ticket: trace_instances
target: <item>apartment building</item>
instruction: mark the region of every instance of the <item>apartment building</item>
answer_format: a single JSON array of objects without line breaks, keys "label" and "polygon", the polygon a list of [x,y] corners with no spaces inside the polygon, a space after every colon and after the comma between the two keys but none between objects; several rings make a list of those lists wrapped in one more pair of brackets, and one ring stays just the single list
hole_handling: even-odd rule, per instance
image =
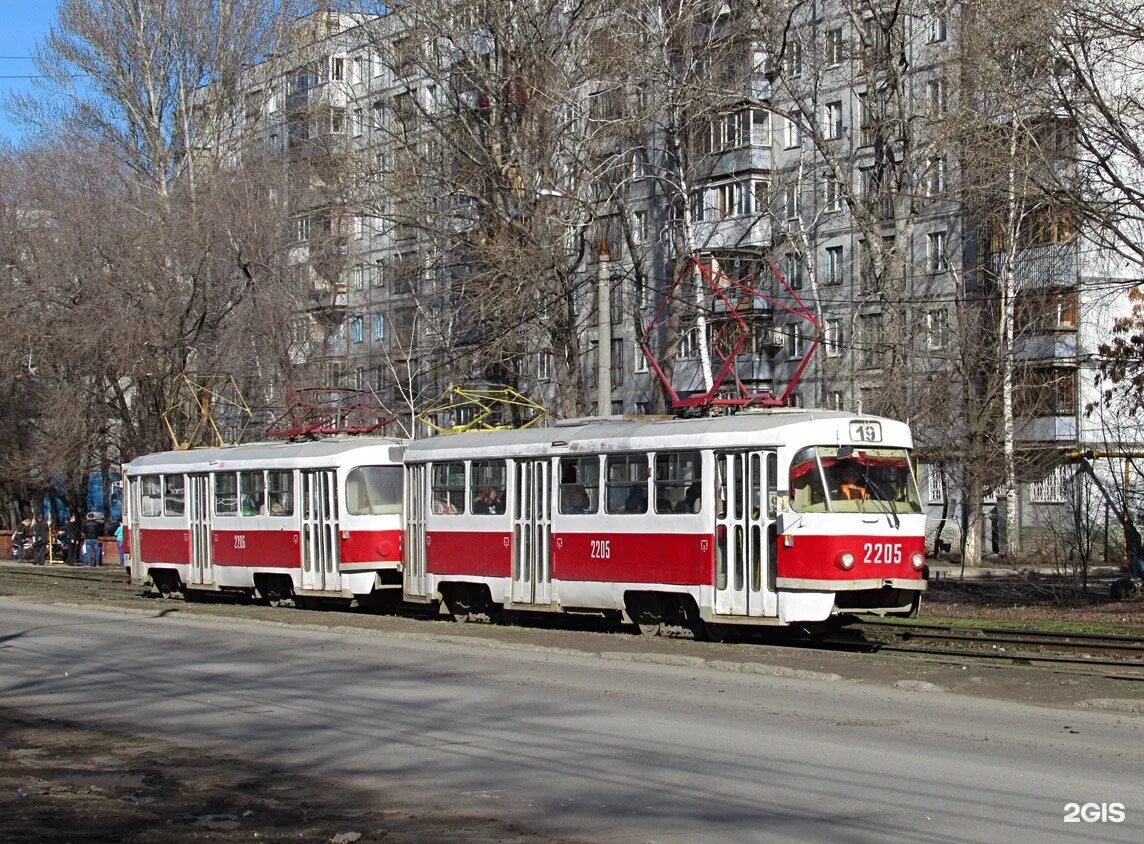
[{"label": "apartment building", "polygon": [[[745,71],[683,122],[684,157],[671,145],[680,139],[655,120],[623,153],[630,168],[623,191],[594,197],[587,241],[604,245],[577,264],[576,329],[583,385],[598,397],[598,346],[608,346],[610,392],[594,404],[622,414],[654,411],[659,386],[639,343],[679,273],[681,247],[712,269],[767,294],[739,303],[748,336],[733,372],[747,392],[783,394],[815,338],[821,342],[791,396],[792,403],[909,417],[930,465],[923,469],[923,497],[955,525],[959,516],[956,441],[973,422],[956,383],[970,343],[997,343],[999,283],[1014,295],[1014,409],[1025,503],[1060,503],[1070,470],[1059,461],[1064,452],[1110,439],[1084,411],[1095,397],[1095,350],[1120,302],[1110,281],[1139,270],[1115,266],[1052,208],[1023,207],[1016,239],[994,241],[995,220],[983,219],[981,200],[966,201],[971,166],[955,143],[950,110],[968,89],[960,84],[959,4],[915,3],[893,21],[841,2],[805,5],[778,53],[744,41]],[[553,358],[561,353],[538,331],[510,364],[487,366],[479,355],[484,335],[469,274],[474,257],[435,236],[423,219],[437,212],[461,226],[478,198],[443,184],[431,201],[404,177],[434,152],[433,134],[450,111],[484,109],[489,92],[423,73],[425,45],[408,35],[398,13],[379,18],[324,12],[300,22],[296,48],[251,70],[242,122],[257,146],[292,167],[293,262],[312,294],[292,337],[293,358],[324,384],[374,391],[382,402],[406,417],[454,382],[493,383],[501,376],[542,403],[551,403],[560,389]],[[684,396],[705,391],[704,351],[727,316],[711,293],[688,293],[696,307],[681,321],[669,370],[675,390]],[[581,90],[586,136],[625,108],[612,86]],[[798,299],[806,303],[818,325],[790,313]],[[667,349],[662,330],[648,338],[659,355]],[[710,31],[732,24],[718,9]],[[1061,148],[1068,146],[1067,126],[1054,126]],[[523,192],[507,172],[500,190]],[[560,189],[528,188],[559,197]]]}]

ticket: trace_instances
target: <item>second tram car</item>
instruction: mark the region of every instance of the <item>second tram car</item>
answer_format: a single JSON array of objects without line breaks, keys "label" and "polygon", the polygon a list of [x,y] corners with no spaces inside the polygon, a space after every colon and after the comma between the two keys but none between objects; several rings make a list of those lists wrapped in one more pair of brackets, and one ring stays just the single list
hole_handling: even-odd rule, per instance
[{"label": "second tram car", "polygon": [[188,600],[207,592],[229,591],[277,602],[290,599],[302,604],[322,598],[399,601],[403,554],[401,441],[382,438],[349,438],[301,443],[280,442],[161,453],[138,458],[124,469],[132,579],[140,584],[149,581],[163,594],[181,591]]},{"label": "second tram car", "polygon": [[453,435],[414,441],[406,448],[406,601],[442,600],[457,618],[503,610],[606,612],[626,615],[650,635],[668,625],[704,632],[708,625],[813,623],[854,612],[915,613],[924,587],[924,519],[911,460],[909,427],[891,420],[815,410],[784,409],[744,412],[726,417],[662,421],[617,420],[564,423],[551,428]]}]

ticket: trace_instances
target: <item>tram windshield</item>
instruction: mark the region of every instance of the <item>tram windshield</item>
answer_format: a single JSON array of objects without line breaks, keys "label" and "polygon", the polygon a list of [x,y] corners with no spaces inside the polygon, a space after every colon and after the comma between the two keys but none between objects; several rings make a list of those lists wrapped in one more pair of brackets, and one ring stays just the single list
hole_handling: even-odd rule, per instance
[{"label": "tram windshield", "polygon": [[817,446],[801,450],[793,459],[790,470],[791,504],[793,510],[802,512],[921,513],[921,507],[917,488],[908,453],[905,449],[840,446]]}]

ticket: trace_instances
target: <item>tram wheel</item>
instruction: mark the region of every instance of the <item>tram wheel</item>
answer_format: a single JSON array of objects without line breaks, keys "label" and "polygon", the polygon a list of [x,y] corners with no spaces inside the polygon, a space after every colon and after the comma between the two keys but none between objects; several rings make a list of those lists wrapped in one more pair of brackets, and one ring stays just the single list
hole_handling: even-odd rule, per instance
[{"label": "tram wheel", "polygon": [[634,620],[641,634],[646,637],[656,637],[663,635],[664,625],[664,621],[662,616],[655,608],[647,607],[642,607],[637,613]]}]

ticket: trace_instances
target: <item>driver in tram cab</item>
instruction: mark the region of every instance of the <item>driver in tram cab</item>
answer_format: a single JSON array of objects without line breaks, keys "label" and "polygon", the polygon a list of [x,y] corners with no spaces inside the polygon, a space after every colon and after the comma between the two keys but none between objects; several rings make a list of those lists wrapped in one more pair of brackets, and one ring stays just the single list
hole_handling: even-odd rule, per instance
[{"label": "driver in tram cab", "polygon": [[868,500],[868,491],[861,479],[861,474],[857,466],[850,460],[841,465],[839,472],[840,481],[838,485],[837,490],[839,500]]}]

